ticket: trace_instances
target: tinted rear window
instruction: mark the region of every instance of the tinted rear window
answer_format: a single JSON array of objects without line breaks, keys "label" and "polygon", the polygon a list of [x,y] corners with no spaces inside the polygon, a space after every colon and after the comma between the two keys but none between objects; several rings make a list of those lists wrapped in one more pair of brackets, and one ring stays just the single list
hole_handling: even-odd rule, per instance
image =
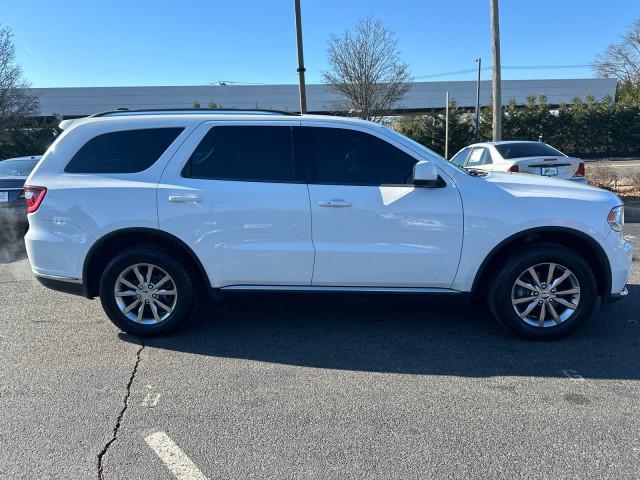
[{"label": "tinted rear window", "polygon": [[65,172],[70,173],[129,173],[140,172],[150,167],[165,151],[169,146],[184,129],[180,128],[155,128],[112,132],[96,136],[85,144],[74,156],[66,166]]},{"label": "tinted rear window", "polygon": [[494,145],[504,159],[511,159],[538,156],[565,156],[563,153],[548,145],[543,143],[511,143],[507,144]]},{"label": "tinted rear window", "polygon": [[293,152],[292,131],[291,126],[217,126],[211,128],[192,154],[182,173],[184,177],[191,178],[248,181],[279,182],[295,181],[296,175]]}]

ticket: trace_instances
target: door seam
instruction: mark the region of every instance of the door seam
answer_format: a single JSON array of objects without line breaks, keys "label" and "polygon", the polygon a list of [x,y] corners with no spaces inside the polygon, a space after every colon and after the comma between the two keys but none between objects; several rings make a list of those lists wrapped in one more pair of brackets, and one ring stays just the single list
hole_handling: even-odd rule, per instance
[{"label": "door seam", "polygon": [[313,251],[312,274],[310,280],[309,285],[312,286],[315,272],[315,265],[316,261],[317,251],[314,240],[313,231],[314,231],[313,226],[313,215],[311,203],[311,199],[309,186],[308,182],[306,185],[307,189],[308,199],[308,203],[310,218],[310,227],[311,231],[310,233],[311,243]]}]

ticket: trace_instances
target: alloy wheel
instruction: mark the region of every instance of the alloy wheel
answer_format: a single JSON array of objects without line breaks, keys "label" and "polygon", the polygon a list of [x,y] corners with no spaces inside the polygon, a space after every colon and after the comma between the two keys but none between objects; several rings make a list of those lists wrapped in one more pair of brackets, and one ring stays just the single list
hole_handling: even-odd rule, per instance
[{"label": "alloy wheel", "polygon": [[522,321],[533,326],[543,328],[556,326],[568,320],[577,310],[580,300],[580,284],[574,273],[568,268],[557,263],[541,263],[528,268],[518,276],[512,288],[511,301],[513,308]]},{"label": "alloy wheel", "polygon": [[122,314],[134,322],[142,324],[155,324],[166,320],[173,312],[177,304],[178,294],[174,280],[166,271],[155,265],[148,263],[139,263],[128,267],[120,273],[115,282],[114,291],[115,300]]}]

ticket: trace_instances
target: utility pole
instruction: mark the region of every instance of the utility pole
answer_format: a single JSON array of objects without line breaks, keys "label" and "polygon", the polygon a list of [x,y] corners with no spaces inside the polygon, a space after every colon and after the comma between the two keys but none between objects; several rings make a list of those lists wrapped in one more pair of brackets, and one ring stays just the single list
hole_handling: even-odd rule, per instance
[{"label": "utility pole", "polygon": [[300,0],[294,0],[295,6],[295,17],[296,25],[297,43],[298,65],[297,71],[299,75],[299,85],[300,107],[300,113],[305,114],[307,111],[305,78],[305,71],[303,53],[302,31],[301,18],[301,13]]},{"label": "utility pole", "polygon": [[449,93],[447,90],[446,94],[446,98],[445,119],[445,147],[444,158],[448,160],[448,155],[449,133]]},{"label": "utility pole", "polygon": [[475,141],[477,142],[479,138],[479,121],[480,109],[479,111],[480,105],[480,92],[481,70],[481,57],[479,57],[475,60],[478,64],[477,84],[476,93],[475,119]]},{"label": "utility pole", "polygon": [[499,15],[499,0],[490,0],[490,11],[491,21],[492,43],[493,64],[492,87],[492,92],[493,100],[492,104],[493,110],[493,141],[500,141],[502,136],[502,114],[501,91],[501,76],[500,53]]}]

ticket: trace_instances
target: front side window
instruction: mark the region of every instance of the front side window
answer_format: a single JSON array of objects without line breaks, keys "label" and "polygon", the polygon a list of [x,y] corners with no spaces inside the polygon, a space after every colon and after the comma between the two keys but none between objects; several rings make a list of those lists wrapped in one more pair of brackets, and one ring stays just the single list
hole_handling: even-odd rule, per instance
[{"label": "front side window", "polygon": [[464,164],[468,154],[471,149],[472,148],[466,147],[459,152],[451,158],[450,162],[457,166],[462,167]]},{"label": "front side window", "polygon": [[307,154],[310,158],[312,178],[312,182],[321,184],[364,185],[406,185],[412,183],[413,173],[413,168],[417,160],[385,141],[370,134],[354,130],[322,127],[303,127]]},{"label": "front side window", "polygon": [[470,167],[476,167],[492,163],[491,159],[486,148],[480,147],[476,147],[471,152],[465,166]]},{"label": "front side window", "polygon": [[281,182],[296,181],[296,175],[292,139],[292,130],[290,126],[251,126],[218,126],[212,127],[196,148],[183,170],[182,176],[191,178],[248,181]]},{"label": "front side window", "polygon": [[90,140],[74,155],[65,168],[65,173],[132,173],[144,171],[157,161],[160,157],[185,128],[153,128],[112,132],[99,135]]}]

